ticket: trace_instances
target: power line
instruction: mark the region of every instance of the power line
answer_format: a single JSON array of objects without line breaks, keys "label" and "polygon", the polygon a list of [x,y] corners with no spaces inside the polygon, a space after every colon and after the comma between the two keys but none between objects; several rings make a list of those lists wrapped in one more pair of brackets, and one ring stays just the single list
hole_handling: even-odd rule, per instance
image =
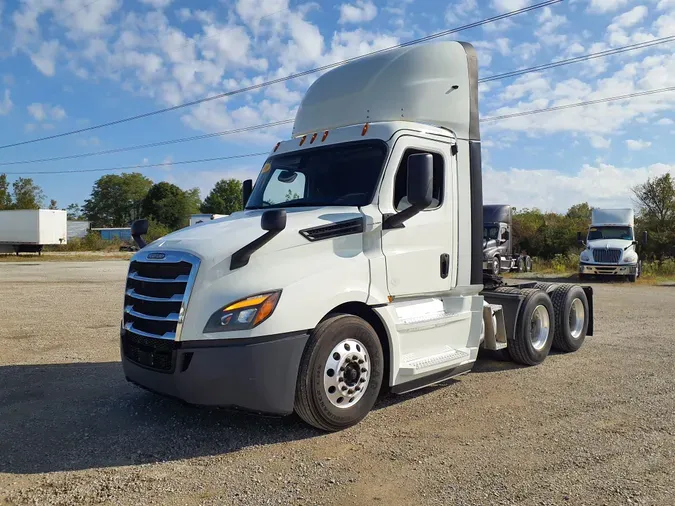
[{"label": "power line", "polygon": [[111,172],[121,170],[128,170],[144,168],[150,168],[177,165],[182,165],[227,160],[244,158],[268,155],[268,152],[261,152],[259,153],[250,153],[238,155],[217,157],[193,160],[177,161],[166,162],[151,164],[142,164],[109,168],[81,169],[77,169],[58,171],[39,171],[26,173],[8,172],[4,174],[11,175],[37,175],[60,174],[82,173],[93,172]]},{"label": "power line", "polygon": [[[515,113],[485,118],[481,118],[480,122],[488,122],[561,110],[597,104],[623,100],[668,92],[675,91],[675,86],[671,87],[649,90],[622,95],[552,107]],[[241,158],[261,156],[270,154],[267,152],[258,152],[231,156],[210,158],[206,159],[181,161],[177,162],[167,162],[156,164],[145,164],[123,167],[91,169],[80,169],[57,171],[17,172],[7,172],[6,175],[33,175],[56,174],[64,174],[90,172],[109,172],[119,170],[125,170],[174,165],[179,165]]]},{"label": "power line", "polygon": [[611,97],[563,105],[534,110],[526,111],[490,117],[480,119],[481,122],[485,122],[501,120],[524,116],[562,110],[567,109],[616,101],[645,96],[667,92],[675,91],[675,86],[671,87],[649,90]]},{"label": "power line", "polygon": [[675,41],[675,36],[669,36],[645,42],[638,43],[579,56],[574,57],[520,70],[513,71],[480,79],[479,82],[488,82],[521,75],[559,67],[575,63],[582,62],[604,57],[622,53],[646,48],[666,43]]},{"label": "power line", "polygon": [[[147,144],[137,145],[92,152],[48,158],[4,162],[0,162],[0,166],[21,165],[76,159],[94,156],[112,154],[141,149],[145,149],[224,136],[279,126],[292,123],[294,119],[288,119],[275,122],[201,135],[179,138]],[[646,42],[638,43],[557,61],[528,68],[511,71],[479,79],[479,83],[494,81],[541,71],[612,55],[644,48],[675,41],[675,35]]]},{"label": "power line", "polygon": [[252,91],[276,84],[337,67],[350,62],[398,48],[406,47],[446,36],[455,33],[477,27],[561,2],[564,0],[547,0],[543,2],[471,23],[455,28],[435,33],[430,35],[354,57],[313,69],[293,74],[258,84],[222,93],[177,105],[88,127],[52,135],[4,145],[0,145],[0,149],[4,149],[63,137],[111,126],[149,117],[160,114],[238,94]]},{"label": "power line", "polygon": [[137,145],[92,152],[48,158],[4,162],[0,162],[0,166],[18,165],[31,164],[82,158],[100,155],[112,154],[134,150],[151,148],[180,143],[242,133],[293,123],[293,119],[279,121],[219,132],[188,137],[155,142],[147,144]]}]

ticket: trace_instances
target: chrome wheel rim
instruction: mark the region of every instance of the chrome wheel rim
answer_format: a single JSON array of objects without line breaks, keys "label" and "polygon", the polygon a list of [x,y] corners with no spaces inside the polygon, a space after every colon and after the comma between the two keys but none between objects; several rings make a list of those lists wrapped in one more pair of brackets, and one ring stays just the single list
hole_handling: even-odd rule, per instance
[{"label": "chrome wheel rim", "polygon": [[549,314],[545,306],[541,305],[538,305],[533,312],[530,323],[531,331],[531,341],[535,350],[539,351],[544,348],[549,336],[550,328],[550,319]]},{"label": "chrome wheel rim", "polygon": [[368,387],[370,378],[370,361],[368,353],[364,345],[356,339],[345,339],[336,345],[329,355],[324,368],[323,381],[325,394],[333,406],[343,409],[353,406],[361,399]]},{"label": "chrome wheel rim", "polygon": [[572,302],[570,310],[569,319],[569,323],[570,331],[572,338],[577,339],[581,336],[582,331],[585,320],[585,311],[584,306],[582,302],[579,298],[575,298]]}]

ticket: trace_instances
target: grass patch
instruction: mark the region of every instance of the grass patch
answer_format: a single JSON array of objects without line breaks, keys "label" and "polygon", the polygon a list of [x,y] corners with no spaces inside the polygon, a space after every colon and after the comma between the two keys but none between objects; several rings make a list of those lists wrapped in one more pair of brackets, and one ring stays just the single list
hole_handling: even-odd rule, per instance
[{"label": "grass patch", "polygon": [[42,255],[26,253],[23,253],[18,256],[14,254],[0,254],[0,263],[5,263],[42,262],[64,262],[87,261],[127,260],[130,259],[133,253],[129,252],[111,252],[99,251],[97,252],[78,251],[74,252],[43,252]]}]

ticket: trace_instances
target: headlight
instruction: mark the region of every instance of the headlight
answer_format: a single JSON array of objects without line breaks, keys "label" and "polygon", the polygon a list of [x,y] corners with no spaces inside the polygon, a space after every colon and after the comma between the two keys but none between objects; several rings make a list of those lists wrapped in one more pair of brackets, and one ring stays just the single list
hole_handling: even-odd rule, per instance
[{"label": "headlight", "polygon": [[589,250],[584,250],[581,254],[580,258],[581,258],[582,261],[590,261],[591,259],[591,251]]},{"label": "headlight", "polygon": [[636,253],[632,252],[628,253],[626,253],[623,258],[623,262],[628,263],[633,263],[637,262],[638,256]]},{"label": "headlight", "polygon": [[227,331],[246,330],[254,328],[266,320],[272,314],[276,307],[281,294],[281,290],[254,295],[240,300],[228,305],[217,311],[210,317],[204,329],[204,333],[222,332]]}]

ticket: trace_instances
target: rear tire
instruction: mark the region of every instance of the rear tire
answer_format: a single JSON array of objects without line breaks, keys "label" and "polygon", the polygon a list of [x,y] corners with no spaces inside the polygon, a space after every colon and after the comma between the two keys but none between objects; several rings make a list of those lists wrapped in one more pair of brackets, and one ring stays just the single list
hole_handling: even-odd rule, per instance
[{"label": "rear tire", "polygon": [[531,272],[533,267],[532,261],[531,257],[527,256],[525,258],[525,268],[526,272]]},{"label": "rear tire", "polygon": [[516,335],[508,341],[509,353],[513,360],[524,365],[537,365],[544,361],[550,350],[554,335],[554,309],[550,298],[545,292],[535,289],[524,289],[520,291],[526,296],[522,303],[517,319],[516,330]]},{"label": "rear tire", "polygon": [[560,285],[550,293],[555,313],[555,329],[553,347],[558,350],[565,352],[574,352],[581,347],[585,339],[588,327],[589,309],[588,301],[584,290],[576,285]]},{"label": "rear tire", "polygon": [[516,269],[518,273],[521,273],[525,271],[525,264],[524,260],[522,256],[519,256],[516,261]]},{"label": "rear tire", "polygon": [[305,422],[321,430],[332,432],[342,430],[358,423],[365,418],[372,408],[379,394],[383,379],[384,361],[381,343],[376,332],[365,320],[352,315],[338,314],[330,317],[320,323],[312,333],[302,358],[299,370],[296,390],[295,411]]},{"label": "rear tire", "polygon": [[542,282],[538,282],[534,285],[534,289],[538,289],[550,294],[550,292],[554,290],[554,289],[560,285],[553,283]]}]

